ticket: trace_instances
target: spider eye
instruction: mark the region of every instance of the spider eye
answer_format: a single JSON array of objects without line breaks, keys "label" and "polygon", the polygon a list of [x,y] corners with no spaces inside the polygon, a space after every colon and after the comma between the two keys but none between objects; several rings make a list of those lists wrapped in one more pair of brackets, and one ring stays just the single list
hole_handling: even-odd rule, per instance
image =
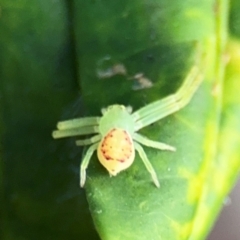
[{"label": "spider eye", "polygon": [[132,108],[131,106],[127,106],[126,109],[129,114],[131,114],[133,109]]},{"label": "spider eye", "polygon": [[103,115],[110,110],[114,108],[115,105],[111,105],[106,108],[102,108],[101,111],[102,115]]},{"label": "spider eye", "polygon": [[103,108],[102,107],[101,112],[103,116],[107,111],[109,109],[105,108]]}]

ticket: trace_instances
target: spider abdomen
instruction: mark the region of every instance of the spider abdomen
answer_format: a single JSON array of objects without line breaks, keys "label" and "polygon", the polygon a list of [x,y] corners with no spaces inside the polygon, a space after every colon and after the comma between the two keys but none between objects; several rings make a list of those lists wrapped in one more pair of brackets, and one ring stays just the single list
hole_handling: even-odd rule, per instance
[{"label": "spider abdomen", "polygon": [[112,128],[104,137],[98,147],[98,156],[99,160],[103,166],[107,169],[110,174],[111,175],[115,176],[117,174],[121,171],[127,168],[133,163],[135,156],[135,151],[132,139],[130,134],[125,130],[117,128]]}]

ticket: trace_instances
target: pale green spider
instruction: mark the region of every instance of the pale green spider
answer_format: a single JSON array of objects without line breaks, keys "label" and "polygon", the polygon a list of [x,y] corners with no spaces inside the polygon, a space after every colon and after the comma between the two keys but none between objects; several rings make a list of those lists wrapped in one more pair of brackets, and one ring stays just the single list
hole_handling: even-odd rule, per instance
[{"label": "pale green spider", "polygon": [[102,165],[107,169],[111,176],[114,176],[123,170],[128,168],[133,163],[135,156],[135,148],[137,151],[145,166],[151,175],[153,181],[158,188],[160,185],[155,171],[147,157],[143,149],[139,143],[157,149],[175,151],[175,148],[163,143],[151,140],[135,132],[179,110],[188,104],[202,80],[198,67],[194,66],[190,71],[183,83],[183,84],[176,93],[148,105],[131,114],[131,108],[120,105],[112,105],[102,110],[103,117],[88,117],[78,118],[70,120],[58,122],[57,126],[58,130],[53,131],[53,138],[61,138],[81,135],[96,134],[90,138],[76,141],[77,146],[91,145],[88,149],[82,161],[80,169],[80,186],[83,187],[86,179],[86,170],[90,161],[90,159],[94,151],[97,150],[98,158]]}]

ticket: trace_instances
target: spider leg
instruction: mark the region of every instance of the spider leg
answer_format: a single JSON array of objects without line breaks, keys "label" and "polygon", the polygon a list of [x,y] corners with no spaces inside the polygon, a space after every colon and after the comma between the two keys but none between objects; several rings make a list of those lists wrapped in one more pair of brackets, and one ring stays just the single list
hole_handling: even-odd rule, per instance
[{"label": "spider leg", "polygon": [[142,147],[136,142],[134,142],[135,149],[136,149],[139,154],[139,155],[148,171],[151,175],[153,181],[155,185],[159,188],[160,186],[160,184],[158,180],[157,175],[153,167],[147,157]]},{"label": "spider leg", "polygon": [[101,118],[99,117],[83,117],[81,118],[77,118],[69,120],[61,121],[57,123],[57,127],[59,130],[63,130],[75,128],[86,126],[97,125],[99,122]]},{"label": "spider leg", "polygon": [[99,134],[100,135],[96,135],[90,138],[82,140],[77,140],[76,143],[77,146],[83,146],[92,144],[100,141],[101,139],[101,135]]},{"label": "spider leg", "polygon": [[[147,116],[153,112],[153,111],[157,111],[158,109],[166,107],[176,102],[177,98],[174,96],[178,95],[176,92],[175,94],[171,94],[171,95],[159,100],[152,103],[140,109],[132,114],[132,117],[133,115],[135,121],[139,120],[139,119]],[[183,82],[184,82],[183,84],[177,92],[182,92],[181,88],[182,89],[188,88],[191,84],[193,80],[198,73],[198,69],[197,66],[193,66],[189,73]]]},{"label": "spider leg", "polygon": [[136,121],[135,130],[136,131],[157,121],[179,110],[185,106],[189,103],[192,97],[202,81],[203,78],[199,71],[198,67],[194,65],[185,79],[183,84],[177,92],[161,100],[159,100],[142,108],[134,113],[132,115]]},{"label": "spider leg", "polygon": [[59,138],[75,136],[80,135],[84,135],[98,133],[99,131],[99,129],[97,125],[92,125],[94,126],[85,126],[77,128],[73,128],[62,130],[57,130],[53,131],[52,135],[54,139]]},{"label": "spider leg", "polygon": [[161,142],[151,140],[137,133],[134,133],[133,138],[136,141],[146,146],[162,150],[176,151],[176,148]]},{"label": "spider leg", "polygon": [[99,142],[98,142],[94,144],[89,147],[87,151],[85,156],[84,157],[80,166],[80,187],[83,187],[85,183],[86,179],[86,170],[90,161],[91,157],[93,153],[97,148],[99,144]]}]

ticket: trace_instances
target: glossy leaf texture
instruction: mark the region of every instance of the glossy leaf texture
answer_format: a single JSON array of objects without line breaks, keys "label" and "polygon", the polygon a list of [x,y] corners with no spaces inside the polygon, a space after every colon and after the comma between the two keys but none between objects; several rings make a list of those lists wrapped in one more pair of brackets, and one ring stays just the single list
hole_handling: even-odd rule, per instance
[{"label": "glossy leaf texture", "polygon": [[[100,239],[107,240],[126,239],[143,240],[147,239],[192,240],[205,239],[222,205],[224,199],[232,187],[238,175],[240,163],[239,148],[239,121],[240,107],[238,93],[240,89],[238,64],[239,60],[239,27],[238,1],[234,0],[231,5],[230,13],[230,28],[228,25],[228,1],[190,0],[183,1],[149,0],[132,1],[120,0],[111,1],[97,0],[92,1],[78,0],[72,1],[0,0],[0,68],[1,158],[1,202],[4,207],[2,217],[3,223],[1,239]],[[50,135],[57,121],[78,116],[89,116],[100,115],[101,108],[115,103],[130,105],[136,110],[147,104],[173,93],[180,87],[189,70],[196,63],[205,78],[188,106],[176,113],[140,130],[140,133],[154,140],[164,142],[177,148],[176,152],[160,151],[143,147],[156,171],[162,187],[158,190],[153,184],[149,175],[138,155],[130,168],[115,177],[110,177],[94,155],[87,170],[87,179],[85,191],[79,188],[79,165],[84,149],[75,146],[75,139],[53,140]],[[89,207],[99,238],[96,233],[89,215]],[[230,39],[227,44],[228,29],[230,29]]]},{"label": "glossy leaf texture", "polygon": [[[133,166],[116,177],[109,178],[94,156],[89,167],[86,188],[87,197],[96,227],[102,239],[205,239],[224,199],[239,171],[239,153],[236,147],[232,153],[235,157],[232,163],[228,144],[225,137],[231,138],[232,122],[225,113],[229,111],[228,97],[233,88],[224,84],[226,59],[225,54],[228,26],[228,1],[174,1],[169,4],[165,1],[117,1],[113,3],[76,1],[74,7],[76,17],[74,23],[78,45],[79,73],[83,97],[90,113],[96,115],[99,108],[115,103],[130,105],[136,109],[175,91],[181,84],[189,69],[199,56],[197,44],[201,48],[200,61],[205,63],[199,66],[204,75],[204,82],[190,103],[185,109],[141,130],[141,134],[177,147],[177,153],[167,152],[144,148],[161,181],[161,189],[155,188],[139,157],[135,159]],[[141,89],[135,87],[133,80],[137,74],[141,74],[151,81],[152,87],[141,86]],[[125,68],[120,73],[115,70],[117,65]],[[231,118],[237,119],[237,115],[233,110]],[[224,186],[216,184],[224,181]],[[217,171],[219,163],[222,167]]]}]

